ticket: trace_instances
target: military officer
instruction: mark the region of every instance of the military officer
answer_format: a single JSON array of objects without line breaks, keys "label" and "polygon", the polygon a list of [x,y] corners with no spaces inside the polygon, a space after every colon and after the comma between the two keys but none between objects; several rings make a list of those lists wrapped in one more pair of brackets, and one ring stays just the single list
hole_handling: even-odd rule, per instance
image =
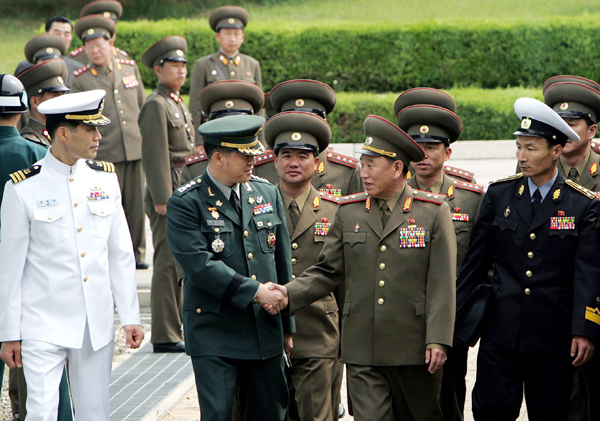
[{"label": "military officer", "polygon": [[82,39],[91,59],[91,63],[75,72],[71,88],[74,93],[98,88],[107,90],[104,113],[114,122],[109,126],[99,128],[103,138],[98,154],[99,159],[114,162],[121,188],[123,203],[133,244],[137,269],[145,269],[149,266],[144,262],[145,252],[145,234],[143,204],[143,173],[141,161],[142,139],[138,123],[139,111],[145,100],[145,94],[140,74],[135,61],[131,60],[115,59],[112,53],[112,43],[110,39],[115,29],[115,24],[111,19],[96,15],[91,15],[78,20],[75,27],[76,34]]},{"label": "military officer", "polygon": [[477,379],[473,394],[473,412],[476,420],[513,420],[518,417],[525,389],[529,420],[566,420],[573,379],[573,366],[579,366],[590,360],[599,326],[598,308],[600,265],[596,256],[600,245],[596,231],[600,208],[600,204],[593,193],[561,175],[556,167],[566,141],[578,142],[579,136],[555,111],[539,101],[529,98],[521,98],[515,102],[515,111],[522,123],[517,131],[517,157],[523,172],[491,185],[482,201],[469,248],[457,280],[457,303],[461,305],[493,266],[492,292],[483,323],[478,359]]},{"label": "military officer", "polygon": [[252,175],[253,157],[265,150],[258,140],[258,134],[265,121],[260,116],[236,115],[210,121],[199,128],[199,133],[204,136],[209,165],[203,175],[178,188],[168,202],[167,223],[167,236],[170,248],[185,272],[183,309],[186,351],[192,358],[203,420],[231,421],[235,385],[239,390],[240,404],[247,419],[283,421],[288,401],[283,365],[284,335],[288,353],[292,344],[288,334],[294,331],[293,319],[269,314],[261,308],[260,303],[269,303],[280,309],[288,303],[279,292],[268,289],[269,283],[278,282],[284,284],[292,278],[291,249],[281,197],[274,186]]},{"label": "military officer", "polygon": [[[256,115],[263,105],[264,94],[261,88],[250,82],[231,80],[214,82],[203,89],[199,98],[202,111],[210,121],[222,117],[241,114]],[[207,169],[208,161],[203,145],[196,145],[196,155],[186,158],[185,163],[186,164],[182,172],[182,185],[202,174]]]},{"label": "military officer", "polygon": [[219,50],[215,53],[200,58],[194,63],[190,86],[190,102],[189,106],[196,128],[203,123],[202,116],[202,108],[199,102],[200,92],[208,85],[217,81],[228,80],[241,80],[253,83],[262,89],[262,79],[259,61],[239,52],[245,37],[244,29],[249,22],[249,15],[246,9],[238,6],[224,6],[214,10],[209,17],[209,23],[215,34],[215,38],[219,45]]},{"label": "military officer", "polygon": [[70,91],[65,84],[68,72],[64,61],[59,58],[55,58],[29,68],[24,71],[17,76],[23,84],[25,88],[29,99],[30,117],[28,124],[20,131],[21,136],[30,141],[46,147],[51,144],[50,136],[45,125],[46,117],[37,110],[38,106],[45,101],[61,95]]},{"label": "military officer", "polygon": [[146,175],[146,192],[144,202],[144,209],[150,220],[154,248],[153,263],[151,309],[152,317],[152,341],[155,352],[185,352],[181,330],[182,322],[181,317],[182,289],[178,286],[175,260],[168,247],[166,236],[166,203],[175,188],[179,187],[185,157],[190,156],[194,150],[194,134],[191,116],[179,95],[179,90],[185,81],[187,73],[186,63],[187,41],[180,36],[171,36],[161,40],[149,48],[142,57],[143,64],[155,72],[158,79],[158,87],[147,99],[141,109],[138,122],[142,135],[142,162]]},{"label": "military officer", "polygon": [[[116,23],[121,16],[123,11],[123,8],[120,2],[116,0],[96,0],[84,6],[80,12],[80,18],[92,15],[100,15],[106,18],[109,18]],[[90,59],[83,45],[69,53],[69,57],[84,65],[90,63]],[[125,51],[114,46],[116,35],[116,25],[115,30],[112,35],[111,40],[113,44],[112,54],[114,59],[122,59],[126,60],[130,59],[129,54]]]},{"label": "military officer", "polygon": [[[311,179],[318,164],[318,154],[327,148],[331,137],[331,129],[325,120],[313,114],[299,111],[291,111],[278,114],[269,120],[264,130],[266,143],[276,153],[275,163],[279,176],[278,189],[282,197],[292,246],[292,267],[294,279],[306,269],[316,263],[337,209],[338,197],[318,192],[311,184]],[[334,378],[339,348],[339,311],[333,291],[296,314],[296,331],[293,335],[294,346],[291,353],[292,369],[290,389],[291,394],[289,415],[290,419],[332,421],[338,417],[338,398],[341,385],[341,377]],[[297,406],[297,411],[290,408]]]},{"label": "military officer", "polygon": [[[292,80],[278,84],[273,88],[270,95],[271,105],[276,112],[281,112],[294,110],[313,113],[325,119],[328,114],[335,108],[336,96],[334,90],[324,83],[313,80]],[[364,191],[357,160],[328,149],[320,153],[318,166],[311,183],[317,190],[340,197],[346,195]],[[268,150],[267,153],[257,158],[256,174],[273,182],[278,182],[277,174],[273,166],[274,154]]]},{"label": "military officer", "polygon": [[404,182],[409,162],[421,162],[425,153],[414,140],[394,124],[380,117],[371,115],[366,118],[364,128],[367,138],[361,150],[361,175],[366,189],[365,193],[347,196],[341,200],[318,264],[306,270],[303,275],[285,286],[273,285],[274,289],[287,290],[291,312],[297,311],[341,285],[346,285],[342,317],[342,359],[346,364],[355,420],[389,419],[442,420],[439,404],[442,366],[452,342],[455,306],[456,242],[448,205],[441,195],[414,190]]}]

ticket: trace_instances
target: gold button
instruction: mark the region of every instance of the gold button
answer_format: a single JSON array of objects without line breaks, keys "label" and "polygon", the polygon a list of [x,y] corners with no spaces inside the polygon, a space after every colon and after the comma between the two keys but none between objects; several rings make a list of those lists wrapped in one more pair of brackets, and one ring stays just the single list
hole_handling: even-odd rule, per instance
[{"label": "gold button", "polygon": [[249,252],[247,256],[249,260],[252,260],[254,256],[253,257],[253,253]]},{"label": "gold button", "polygon": [[530,239],[534,240],[536,237],[537,236],[533,233],[530,234]]},{"label": "gold button", "polygon": [[188,125],[187,123],[183,125],[185,126],[183,127],[186,127],[187,129]]},{"label": "gold button", "polygon": [[196,311],[199,315],[200,314],[202,310],[200,309],[202,308],[197,308]]},{"label": "gold button", "polygon": [[292,243],[292,245],[291,245],[293,249],[298,249],[298,247],[299,247],[297,243]]},{"label": "gold button", "polygon": [[291,261],[291,262],[293,265],[297,264],[297,260],[296,258],[292,258]]},{"label": "gold button", "polygon": [[121,115],[122,114],[125,112],[122,110],[119,111]]},{"label": "gold button", "polygon": [[384,299],[383,298],[379,298],[378,300],[378,304],[381,305],[385,304],[384,303]]},{"label": "gold button", "polygon": [[383,253],[384,252],[387,250],[387,247],[384,245],[382,245],[380,249]]},{"label": "gold button", "polygon": [[233,76],[235,75],[235,72],[233,71],[231,71],[230,75]]},{"label": "gold button", "polygon": [[104,214],[106,212],[103,210],[102,209],[101,214]]},{"label": "gold button", "polygon": [[70,182],[73,182],[74,181],[74,177],[70,176],[69,179]]},{"label": "gold button", "polygon": [[385,263],[380,263],[379,267],[381,270],[385,269],[386,266]]},{"label": "gold button", "polygon": [[220,232],[220,228],[216,227],[218,228],[215,228],[215,232],[218,232],[216,233]]},{"label": "gold button", "polygon": [[272,227],[272,222],[267,222],[267,226],[270,227]]},{"label": "gold button", "polygon": [[532,271],[528,270],[527,272],[526,270],[526,275],[527,277],[531,277],[533,275]]},{"label": "gold button", "polygon": [[531,291],[529,288],[526,288],[524,291],[524,292],[526,295],[530,295]]},{"label": "gold button", "polygon": [[118,102],[116,103],[121,104],[121,100],[120,99],[116,101]]},{"label": "gold button", "polygon": [[598,298],[596,300],[599,305],[600,303],[600,297],[596,297]]},{"label": "gold button", "polygon": [[245,236],[243,237],[248,237],[249,235],[249,231],[247,230],[245,230],[243,234]]},{"label": "gold button", "polygon": [[86,275],[83,279],[84,282],[87,282],[88,281],[88,277]]},{"label": "gold button", "polygon": [[48,216],[48,220],[52,220],[53,219],[52,216]]},{"label": "gold button", "polygon": [[118,89],[115,89],[114,92],[114,94],[118,94],[119,93]]},{"label": "gold button", "polygon": [[85,257],[86,253],[84,252],[82,252],[81,255],[81,257]]},{"label": "gold button", "polygon": [[[296,278],[296,276],[294,275],[292,275],[292,280],[295,280]],[[600,299],[599,298],[599,300],[600,300]]]},{"label": "gold button", "polygon": [[379,282],[379,286],[382,287],[386,286],[385,285],[385,281],[384,280],[380,280]]},{"label": "gold button", "polygon": [[77,201],[74,202],[74,207],[77,207],[79,204],[79,202]]},{"label": "gold button", "polygon": [[83,226],[78,226],[77,230],[79,231],[77,232],[81,232],[83,228],[81,227]]},{"label": "gold button", "polygon": [[126,125],[127,122],[125,121],[123,121],[123,125]]},{"label": "gold button", "polygon": [[257,278],[255,274],[253,274],[252,276],[251,274],[251,279],[256,280]]},{"label": "gold button", "polygon": [[530,258],[533,258],[534,257],[534,253],[532,252],[528,252],[527,256]]}]

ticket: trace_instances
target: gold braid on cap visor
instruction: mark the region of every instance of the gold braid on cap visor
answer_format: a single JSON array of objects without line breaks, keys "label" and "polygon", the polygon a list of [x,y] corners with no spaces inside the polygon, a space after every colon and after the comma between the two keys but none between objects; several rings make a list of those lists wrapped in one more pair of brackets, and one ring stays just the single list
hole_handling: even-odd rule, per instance
[{"label": "gold braid on cap visor", "polygon": [[[235,143],[221,142],[221,146],[231,148],[237,149],[241,152],[253,155],[261,155],[265,150],[264,146],[260,143],[258,139],[250,143],[246,144],[239,144]],[[260,147],[256,149],[251,149],[258,144],[260,144]]]},{"label": "gold braid on cap visor", "polygon": [[362,148],[363,149],[369,150],[373,152],[377,153],[381,155],[390,157],[392,158],[396,158],[397,154],[393,152],[389,152],[384,150],[375,148],[371,146],[365,145],[363,145]]},{"label": "gold braid on cap visor", "polygon": [[107,117],[101,114],[101,112],[93,115],[71,115],[69,114],[65,115],[65,119],[70,120],[76,120],[80,121],[85,124],[105,124],[110,121]]}]

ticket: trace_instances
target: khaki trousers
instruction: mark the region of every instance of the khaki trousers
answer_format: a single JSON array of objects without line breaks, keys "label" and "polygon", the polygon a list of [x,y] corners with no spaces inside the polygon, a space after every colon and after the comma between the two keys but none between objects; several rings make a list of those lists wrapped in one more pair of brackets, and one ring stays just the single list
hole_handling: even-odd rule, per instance
[{"label": "khaki trousers", "polygon": [[130,233],[133,245],[135,258],[136,262],[140,262],[145,260],[145,251],[146,246],[145,239],[145,221],[143,207],[144,178],[141,160],[114,163],[118,178],[122,197],[122,202]]}]

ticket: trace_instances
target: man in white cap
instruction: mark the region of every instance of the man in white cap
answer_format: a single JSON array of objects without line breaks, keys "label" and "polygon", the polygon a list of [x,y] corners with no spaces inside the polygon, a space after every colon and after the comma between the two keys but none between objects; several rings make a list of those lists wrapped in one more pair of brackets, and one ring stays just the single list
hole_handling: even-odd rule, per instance
[{"label": "man in white cap", "polygon": [[568,411],[575,366],[580,366],[591,358],[600,323],[597,299],[600,295],[600,262],[597,257],[600,246],[596,228],[600,212],[600,203],[593,193],[570,180],[566,180],[556,168],[566,141],[579,142],[579,137],[557,113],[541,102],[530,98],[521,98],[515,102],[515,110],[522,123],[516,132],[517,156],[522,172],[492,184],[483,198],[469,248],[457,280],[457,305],[458,309],[493,268],[491,294],[482,323],[482,334],[478,357],[477,378],[473,394],[473,411],[475,420],[515,420],[519,415],[524,389],[529,420],[565,420]]},{"label": "man in white cap", "polygon": [[94,161],[101,137],[96,127],[111,123],[102,113],[105,91],[97,90],[53,98],[40,105],[39,111],[47,116],[46,126],[54,142],[45,157],[30,167],[12,173],[6,185],[1,210],[2,225],[0,247],[0,288],[3,292],[0,298],[0,339],[3,343],[0,356],[10,368],[23,365],[28,388],[27,415],[28,421],[53,421],[57,420],[58,390],[66,356],[69,360],[69,377],[75,411],[82,420],[109,421],[109,405],[108,392],[113,350],[115,303],[126,335],[127,347],[138,348],[144,335],[141,329],[135,278],[135,260],[122,206],[119,186],[113,163]]}]

